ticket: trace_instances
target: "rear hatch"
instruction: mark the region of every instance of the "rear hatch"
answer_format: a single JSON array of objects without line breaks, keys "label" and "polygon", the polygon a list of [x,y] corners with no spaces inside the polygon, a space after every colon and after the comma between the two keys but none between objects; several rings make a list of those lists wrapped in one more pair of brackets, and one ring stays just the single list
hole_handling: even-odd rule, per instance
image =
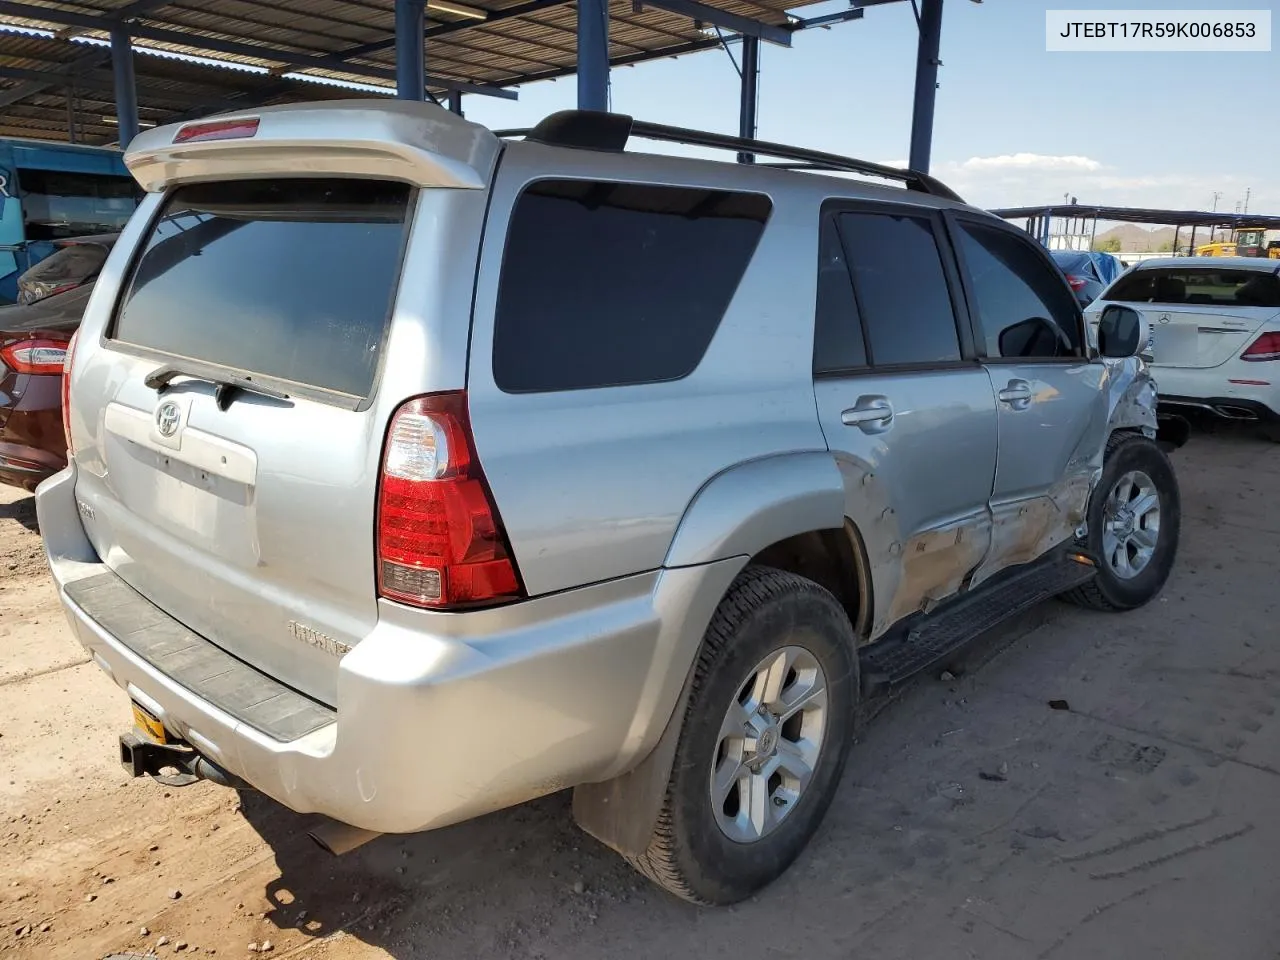
[{"label": "rear hatch", "polygon": [[1221,365],[1247,348],[1263,325],[1280,316],[1280,279],[1274,271],[1207,266],[1137,269],[1119,280],[1103,297],[1108,302],[1128,303],[1144,312],[1152,329],[1154,363],[1158,366],[1189,368],[1209,368]]},{"label": "rear hatch", "polygon": [[[424,154],[409,165],[371,164],[358,145],[344,162],[332,140],[312,164],[297,144],[296,123],[288,144],[299,170],[339,166],[330,174],[302,177],[262,176],[261,169],[281,162],[267,135],[259,156],[244,146],[219,162],[205,154],[191,164],[199,182],[183,182],[183,161],[163,165],[165,198],[151,198],[138,216],[148,218],[124,278],[110,276],[122,260],[113,256],[99,284],[118,282],[114,297],[95,299],[83,332],[102,328],[100,346],[76,354],[71,385],[78,497],[86,529],[100,556],[121,578],[189,628],[286,684],[325,703],[335,704],[339,657],[371,630],[378,618],[373,551],[378,465],[390,409],[410,394],[464,387],[465,352],[453,364],[421,362],[437,343],[428,319],[447,312],[441,290],[424,290],[420,275],[436,273],[436,264],[402,272],[407,248],[439,250],[442,238],[417,234],[449,230],[460,246],[474,243],[465,290],[469,297],[483,209],[483,190],[438,190],[426,186],[440,171]],[[357,140],[377,108],[332,111]],[[475,194],[474,231],[457,221],[448,195]],[[135,172],[155,171],[150,158],[130,155]],[[398,174],[396,181],[359,175],[368,169]],[[315,137],[325,128],[302,108]],[[422,184],[402,182],[412,168]],[[373,133],[388,138],[386,123]]]}]

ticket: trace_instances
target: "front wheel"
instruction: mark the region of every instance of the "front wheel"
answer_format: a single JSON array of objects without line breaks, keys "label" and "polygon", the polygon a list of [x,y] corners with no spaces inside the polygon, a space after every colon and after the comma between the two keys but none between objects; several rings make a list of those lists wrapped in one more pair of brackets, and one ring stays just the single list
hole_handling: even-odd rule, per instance
[{"label": "front wheel", "polygon": [[834,596],[815,582],[775,569],[752,565],[738,577],[721,603],[705,636],[694,671],[691,694],[664,803],[646,852],[631,861],[641,872],[674,894],[697,903],[724,904],[744,899],[783,873],[814,834],[836,791],[850,744],[859,687],[855,636],[848,617]]},{"label": "front wheel", "polygon": [[1086,607],[1107,611],[1128,610],[1146,604],[1160,592],[1170,575],[1177,552],[1180,527],[1180,495],[1176,477],[1167,457],[1156,443],[1141,436],[1120,434],[1109,441],[1102,477],[1092,496],[1088,512],[1087,547],[1099,563],[1095,579],[1067,594],[1066,599]]}]

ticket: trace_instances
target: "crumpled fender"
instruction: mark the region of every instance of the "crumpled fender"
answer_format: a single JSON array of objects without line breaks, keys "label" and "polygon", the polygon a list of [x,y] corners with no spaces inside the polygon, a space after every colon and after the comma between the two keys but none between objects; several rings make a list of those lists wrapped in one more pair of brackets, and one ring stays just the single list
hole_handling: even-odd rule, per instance
[{"label": "crumpled fender", "polygon": [[1121,360],[1105,361],[1109,367],[1108,386],[1108,435],[1120,429],[1138,430],[1150,439],[1155,439],[1158,430],[1157,411],[1157,386],[1150,374],[1150,369],[1145,361],[1136,356]]}]

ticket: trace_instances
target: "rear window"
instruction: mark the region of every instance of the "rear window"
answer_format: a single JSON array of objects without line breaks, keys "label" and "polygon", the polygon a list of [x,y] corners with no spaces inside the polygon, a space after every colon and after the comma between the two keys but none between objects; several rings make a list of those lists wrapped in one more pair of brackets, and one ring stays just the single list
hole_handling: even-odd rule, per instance
[{"label": "rear window", "polygon": [[770,200],[762,195],[678,187],[589,181],[548,180],[531,185],[520,197],[512,214],[498,293],[493,352],[494,381],[505,392],[544,392],[669,381],[687,376],[699,364],[742,277],[769,216]]},{"label": "rear window", "polygon": [[28,270],[19,278],[19,282],[52,283],[79,281],[95,276],[100,270],[111,250],[108,246],[96,243],[77,243],[58,250]]},{"label": "rear window", "polygon": [[161,352],[226,366],[236,372],[264,376],[359,397],[368,396],[374,380],[401,263],[410,187],[381,181],[288,179],[204,184],[180,187],[167,198],[136,266],[113,331],[115,339]]},{"label": "rear window", "polygon": [[1087,253],[1052,251],[1051,256],[1061,270],[1065,273],[1083,273],[1094,274],[1093,262]]},{"label": "rear window", "polygon": [[1168,304],[1172,305],[1197,304],[1244,307],[1280,308],[1280,279],[1274,271],[1238,270],[1196,267],[1175,269],[1138,269],[1119,279],[1104,296],[1110,301]]}]

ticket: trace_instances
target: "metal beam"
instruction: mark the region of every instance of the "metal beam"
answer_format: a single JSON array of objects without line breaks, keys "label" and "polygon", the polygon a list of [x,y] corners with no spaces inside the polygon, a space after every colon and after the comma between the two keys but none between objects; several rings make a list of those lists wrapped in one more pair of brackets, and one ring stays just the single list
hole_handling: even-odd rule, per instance
[{"label": "metal beam", "polygon": [[577,92],[578,108],[583,110],[608,111],[609,60],[608,33],[608,0],[577,0]]},{"label": "metal beam", "polygon": [[810,18],[801,19],[791,25],[790,30],[795,31],[816,28],[825,28],[835,24],[864,19],[865,11],[862,7],[858,6],[834,13]]},{"label": "metal beam", "polygon": [[929,170],[936,98],[943,6],[943,0],[922,0],[919,34],[909,160],[910,168],[925,173]]},{"label": "metal beam", "polygon": [[7,107],[46,90],[51,87],[61,85],[67,78],[80,72],[105,64],[110,58],[110,54],[99,49],[82,55],[58,70],[40,76],[40,72],[32,71],[32,76],[27,78],[26,82],[8,91],[0,92],[0,108]]},{"label": "metal beam", "polygon": [[128,27],[121,24],[112,27],[110,34],[116,105],[119,135],[118,140],[121,149],[125,150],[139,132],[139,116],[133,52]]},{"label": "metal beam", "polygon": [[[744,139],[756,140],[757,128],[759,71],[759,38],[745,35],[742,39],[742,50],[739,136]],[[755,162],[755,154],[740,152],[737,157],[739,163],[750,164]]]},{"label": "metal beam", "polygon": [[425,56],[424,52],[425,6],[424,0],[395,0],[395,37],[397,98],[421,102],[425,96]]},{"label": "metal beam", "polygon": [[652,7],[724,28],[746,36],[755,37],[788,48],[791,44],[791,31],[785,27],[772,25],[721,10],[695,0],[643,0],[643,6]]},{"label": "metal beam", "polygon": [[[388,81],[396,81],[395,69],[369,66],[335,65],[328,62],[328,55],[301,53],[236,41],[205,37],[170,29],[137,24],[129,26],[135,38],[183,46],[190,52],[240,56],[287,65],[293,71],[312,69],[339,70],[352,76]],[[91,30],[107,30],[111,26],[108,19],[67,10],[42,7],[14,0],[0,0],[0,15],[42,22],[81,27]],[[428,74],[425,81],[428,86],[443,89],[457,89],[463,92],[517,100],[517,92],[497,87]]]},{"label": "metal beam", "polygon": [[448,95],[448,107],[449,111],[460,117],[464,116],[462,102],[462,94],[458,91],[450,91]]}]

